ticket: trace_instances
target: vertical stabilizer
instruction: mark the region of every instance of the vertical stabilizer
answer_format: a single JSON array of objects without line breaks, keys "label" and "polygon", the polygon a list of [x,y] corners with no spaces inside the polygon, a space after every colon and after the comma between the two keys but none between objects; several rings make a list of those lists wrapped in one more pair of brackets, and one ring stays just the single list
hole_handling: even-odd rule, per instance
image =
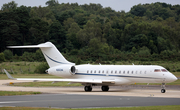
[{"label": "vertical stabilizer", "polygon": [[64,57],[58,50],[51,42],[45,42],[47,43],[43,43],[38,45],[22,46],[7,46],[10,48],[40,48],[45,58],[48,63],[49,66],[52,67],[60,65],[68,64],[69,65],[75,65],[75,63],[72,63],[66,60]]}]

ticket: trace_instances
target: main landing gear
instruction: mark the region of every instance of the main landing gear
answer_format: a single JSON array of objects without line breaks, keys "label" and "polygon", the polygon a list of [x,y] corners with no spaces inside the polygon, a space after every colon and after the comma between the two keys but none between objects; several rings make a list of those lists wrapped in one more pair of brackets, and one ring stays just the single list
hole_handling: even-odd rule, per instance
[{"label": "main landing gear", "polygon": [[[85,86],[84,89],[86,92],[91,92],[92,90],[92,86],[90,84],[89,86]],[[103,91],[108,91],[109,90],[109,86],[102,86],[101,89]]]},{"label": "main landing gear", "polygon": [[101,87],[102,91],[108,91],[109,89],[109,87],[107,86],[103,86]]},{"label": "main landing gear", "polygon": [[88,92],[92,91],[92,86],[85,86],[84,89],[87,93]]},{"label": "main landing gear", "polygon": [[162,83],[162,84],[161,88],[162,86],[161,93],[165,93],[166,92],[165,87],[165,83]]}]

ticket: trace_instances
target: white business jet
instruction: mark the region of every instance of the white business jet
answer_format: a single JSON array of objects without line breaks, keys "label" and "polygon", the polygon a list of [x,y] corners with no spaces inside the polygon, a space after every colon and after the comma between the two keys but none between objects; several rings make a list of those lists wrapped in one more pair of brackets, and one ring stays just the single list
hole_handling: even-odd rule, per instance
[{"label": "white business jet", "polygon": [[107,91],[109,90],[109,86],[114,86],[130,84],[139,83],[162,83],[162,87],[161,92],[165,94],[165,84],[168,83],[172,82],[177,80],[176,76],[175,76],[171,73],[161,66],[145,65],[92,65],[88,64],[80,65],[75,65],[75,63],[72,63],[66,60],[63,56],[51,42],[48,42],[37,45],[23,46],[9,46],[9,48],[40,48],[50,68],[45,71],[49,74],[65,78],[67,79],[49,79],[29,78],[14,78],[5,70],[4,70],[8,77],[12,79],[21,80],[45,81],[50,81],[59,82],[66,81],[74,83],[80,83],[85,86],[84,89],[86,91],[92,91],[92,86],[101,86],[102,91]]}]

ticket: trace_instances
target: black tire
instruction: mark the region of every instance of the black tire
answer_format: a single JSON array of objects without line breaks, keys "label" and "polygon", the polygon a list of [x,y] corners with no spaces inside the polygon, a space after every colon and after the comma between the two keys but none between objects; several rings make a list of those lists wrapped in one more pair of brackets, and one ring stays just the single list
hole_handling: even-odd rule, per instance
[{"label": "black tire", "polygon": [[109,89],[109,87],[107,86],[103,86],[101,87],[102,91],[108,91]]},{"label": "black tire", "polygon": [[165,93],[167,91],[165,89],[161,89],[161,93]]},{"label": "black tire", "polygon": [[92,91],[92,87],[90,86],[85,86],[84,89],[87,93],[88,92]]}]

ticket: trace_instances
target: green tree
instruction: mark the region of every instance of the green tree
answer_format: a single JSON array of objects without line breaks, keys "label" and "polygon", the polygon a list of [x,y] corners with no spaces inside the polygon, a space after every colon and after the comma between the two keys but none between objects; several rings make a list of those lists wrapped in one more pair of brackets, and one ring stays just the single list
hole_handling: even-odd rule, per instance
[{"label": "green tree", "polygon": [[132,53],[136,53],[137,51],[137,50],[134,46],[131,51]]},{"label": "green tree", "polygon": [[158,52],[156,45],[155,46],[153,40],[150,40],[148,45],[150,50],[151,50],[151,54],[155,53],[159,53]]},{"label": "green tree", "polygon": [[79,42],[78,41],[77,36],[77,32],[81,31],[80,30],[80,28],[77,23],[74,22],[74,24],[73,22],[68,30],[67,35],[67,40],[71,42],[74,48],[79,49],[81,46]]},{"label": "green tree", "polygon": [[3,52],[6,60],[11,60],[13,56],[12,52],[11,51],[6,49],[4,52]]},{"label": "green tree", "polygon": [[73,22],[74,24],[75,22],[73,18],[69,18],[63,22],[66,32],[71,26]]},{"label": "green tree", "polygon": [[130,13],[136,16],[143,16],[146,11],[146,8],[142,7],[144,6],[140,4],[133,6],[130,11]]},{"label": "green tree", "polygon": [[84,46],[88,45],[90,40],[94,38],[98,38],[101,39],[102,38],[102,34],[101,25],[100,23],[97,23],[93,20],[89,21],[85,24],[87,25],[84,25],[84,29],[82,29],[77,33],[77,37],[79,41],[81,41],[82,46]]},{"label": "green tree", "polygon": [[17,8],[17,3],[16,3],[13,1],[10,2],[6,4],[7,3],[3,4],[3,6],[1,8],[2,11],[11,11]]},{"label": "green tree", "polygon": [[105,52],[102,47],[103,44],[100,42],[101,41],[96,38],[94,38],[90,40],[88,47],[89,47],[88,50],[89,54],[93,57],[99,58],[102,54],[105,54]]},{"label": "green tree", "polygon": [[33,7],[30,12],[30,14],[29,14],[31,18],[38,18],[46,22],[48,22],[49,25],[53,23],[56,19],[53,13],[49,7],[44,7],[38,6],[40,7]]},{"label": "green tree", "polygon": [[167,47],[165,39],[161,38],[163,37],[159,37],[157,38],[158,44],[157,46],[159,53],[162,51],[167,49]]},{"label": "green tree", "polygon": [[60,22],[56,21],[57,22],[52,23],[50,27],[49,28],[49,33],[50,41],[54,43],[57,47],[59,50],[63,50],[64,47],[65,49],[66,38],[65,31],[63,27]]},{"label": "green tree", "polygon": [[58,0],[50,0],[45,3],[45,4],[51,7],[53,6],[57,6],[55,5],[59,4]]},{"label": "green tree", "polygon": [[29,30],[31,34],[32,38],[31,36],[30,42],[31,41],[36,44],[37,44],[48,41],[49,40],[48,31],[49,27],[48,29],[48,23],[44,21],[39,18],[35,17],[36,18],[31,18],[30,20],[31,28]]}]

